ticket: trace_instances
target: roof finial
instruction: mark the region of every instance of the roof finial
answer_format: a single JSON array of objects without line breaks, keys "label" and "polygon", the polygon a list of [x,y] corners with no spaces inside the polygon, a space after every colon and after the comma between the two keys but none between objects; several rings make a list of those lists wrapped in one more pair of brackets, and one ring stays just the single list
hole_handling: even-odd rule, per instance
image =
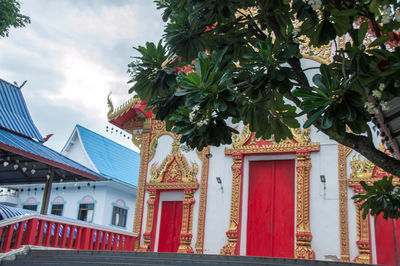
[{"label": "roof finial", "polygon": [[112,102],[110,96],[112,93],[113,92],[110,92],[107,98],[107,102],[109,109],[108,113],[107,115],[109,119],[111,115],[114,111],[114,107]]}]

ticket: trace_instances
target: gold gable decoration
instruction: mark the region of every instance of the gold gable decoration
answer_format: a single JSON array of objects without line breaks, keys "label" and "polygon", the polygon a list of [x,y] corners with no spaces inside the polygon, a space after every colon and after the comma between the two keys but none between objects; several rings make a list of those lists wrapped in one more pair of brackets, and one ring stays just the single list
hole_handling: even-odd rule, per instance
[{"label": "gold gable decoration", "polygon": [[150,180],[146,186],[147,189],[197,189],[199,186],[196,176],[198,171],[198,164],[192,161],[190,166],[189,164],[179,149],[177,144],[180,144],[175,141],[173,145],[172,153],[165,158],[160,167],[155,164],[152,165],[150,171],[151,176]]}]

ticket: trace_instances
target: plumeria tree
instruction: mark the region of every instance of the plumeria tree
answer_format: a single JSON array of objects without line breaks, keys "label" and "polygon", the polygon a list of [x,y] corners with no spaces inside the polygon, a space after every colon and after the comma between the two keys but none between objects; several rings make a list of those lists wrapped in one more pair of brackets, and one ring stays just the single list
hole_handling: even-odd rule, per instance
[{"label": "plumeria tree", "polygon": [[19,27],[24,27],[25,25],[30,23],[30,18],[27,16],[20,14],[20,4],[18,1],[14,0],[0,0],[0,37],[8,37],[9,33],[9,29],[12,27],[16,28]]},{"label": "plumeria tree", "polygon": [[[388,100],[400,95],[400,48],[396,47],[400,25],[400,2],[385,0],[268,0],[264,1],[248,0],[165,0],[156,2],[158,8],[163,10],[162,17],[166,24],[162,41],[157,44],[150,43],[136,48],[140,54],[129,66],[132,86],[131,91],[147,102],[148,108],[153,110],[157,119],[166,121],[167,128],[182,136],[181,141],[191,148],[201,149],[209,145],[231,144],[234,130],[227,121],[235,123],[241,121],[250,127],[257,137],[268,138],[272,136],[278,141],[293,137],[290,128],[298,128],[301,122],[306,129],[312,125],[332,139],[359,152],[375,164],[392,174],[400,173],[400,161],[376,149],[373,141],[374,127],[380,126],[376,116],[388,110]],[[308,74],[315,67],[305,67],[302,60],[301,48],[306,45],[321,49],[332,43],[332,54],[330,61],[318,67],[319,73],[315,75]],[[338,38],[344,36],[344,45],[338,44]],[[387,142],[388,150],[393,148]]]}]

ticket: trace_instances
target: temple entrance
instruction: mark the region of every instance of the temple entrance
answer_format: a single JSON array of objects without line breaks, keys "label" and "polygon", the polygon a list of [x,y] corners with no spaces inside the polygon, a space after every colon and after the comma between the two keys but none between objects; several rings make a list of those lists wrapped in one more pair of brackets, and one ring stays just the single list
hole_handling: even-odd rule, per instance
[{"label": "temple entrance", "polygon": [[158,252],[177,252],[180,242],[180,236],[182,221],[182,212],[183,208],[182,205],[182,201],[163,201],[162,204],[161,214],[160,221],[159,240],[158,245]]},{"label": "temple entrance", "polygon": [[392,219],[387,220],[383,219],[382,215],[380,215],[377,220],[375,226],[376,251],[377,253],[377,263],[383,265],[397,265],[396,260],[396,249],[395,236],[397,241],[398,248],[400,244],[400,221],[396,221],[396,234],[394,234],[394,228]]},{"label": "temple entrance", "polygon": [[294,258],[295,240],[294,226],[295,200],[295,160],[278,160],[274,161],[249,161],[249,180],[248,203],[247,226],[247,236],[246,251],[247,255],[254,256],[285,257],[290,258]]}]

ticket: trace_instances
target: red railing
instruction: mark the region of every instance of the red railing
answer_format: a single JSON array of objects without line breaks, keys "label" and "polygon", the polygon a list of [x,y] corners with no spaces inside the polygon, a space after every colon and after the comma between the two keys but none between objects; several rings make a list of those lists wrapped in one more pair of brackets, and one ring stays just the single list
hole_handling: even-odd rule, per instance
[{"label": "red railing", "polygon": [[66,219],[50,216],[46,216],[38,214],[31,214],[0,221],[0,253],[4,253],[14,249],[20,248],[24,245],[29,245],[51,247],[84,250],[93,250],[134,251],[136,234],[103,226],[77,221],[73,221]]}]

